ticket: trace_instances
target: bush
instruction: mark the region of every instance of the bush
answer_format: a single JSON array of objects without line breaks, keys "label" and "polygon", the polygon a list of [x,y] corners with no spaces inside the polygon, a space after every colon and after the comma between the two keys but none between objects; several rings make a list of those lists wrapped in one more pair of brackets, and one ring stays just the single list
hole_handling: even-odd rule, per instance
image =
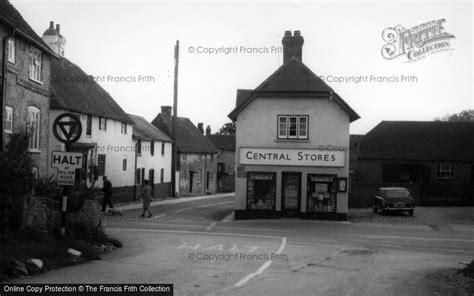
[{"label": "bush", "polygon": [[35,195],[39,196],[48,197],[54,200],[58,200],[61,195],[61,189],[57,184],[57,182],[54,175],[50,175],[52,176],[46,177],[40,176],[36,182],[34,189]]},{"label": "bush", "polygon": [[100,191],[97,187],[88,188],[85,184],[81,184],[73,187],[69,189],[68,194],[68,202],[67,209],[69,213],[73,213],[77,212],[81,209],[84,204],[84,200],[89,199],[95,199]]},{"label": "bush", "polygon": [[0,232],[9,229],[13,231],[18,231],[21,227],[23,214],[24,198],[29,192],[31,188],[33,161],[28,151],[28,136],[26,132],[24,133],[15,133],[11,135],[9,143],[7,144],[5,152],[0,153],[0,184],[0,191],[2,195],[0,198]]}]

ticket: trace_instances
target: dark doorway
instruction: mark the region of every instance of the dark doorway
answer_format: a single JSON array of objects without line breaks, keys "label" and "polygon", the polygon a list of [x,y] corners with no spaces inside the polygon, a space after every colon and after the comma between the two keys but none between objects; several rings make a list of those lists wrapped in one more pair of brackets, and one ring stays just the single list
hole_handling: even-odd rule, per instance
[{"label": "dark doorway", "polygon": [[282,215],[289,217],[295,217],[299,215],[300,211],[301,187],[301,173],[291,173],[283,172],[282,177]]},{"label": "dark doorway", "polygon": [[152,193],[154,196],[154,183],[155,185],[154,177],[155,179],[154,174],[154,169],[150,169],[149,172],[149,183],[152,189]]},{"label": "dark doorway", "polygon": [[193,191],[194,173],[195,172],[191,171],[188,173],[190,174],[189,183],[189,192],[191,192],[192,194]]}]

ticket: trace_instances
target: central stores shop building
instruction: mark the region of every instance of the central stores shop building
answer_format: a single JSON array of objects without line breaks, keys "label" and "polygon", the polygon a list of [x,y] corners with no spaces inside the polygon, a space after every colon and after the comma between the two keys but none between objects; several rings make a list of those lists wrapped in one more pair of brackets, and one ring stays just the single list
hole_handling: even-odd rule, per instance
[{"label": "central stores shop building", "polygon": [[358,114],[335,92],[306,66],[302,62],[302,48],[304,41],[298,30],[293,33],[286,31],[283,40],[284,58],[283,65],[254,90],[237,90],[236,108],[228,116],[236,122],[236,175],[235,190],[236,202],[235,219],[258,218],[275,218],[285,216],[293,216],[305,218],[346,220],[348,210],[349,140],[349,124],[359,118]]}]

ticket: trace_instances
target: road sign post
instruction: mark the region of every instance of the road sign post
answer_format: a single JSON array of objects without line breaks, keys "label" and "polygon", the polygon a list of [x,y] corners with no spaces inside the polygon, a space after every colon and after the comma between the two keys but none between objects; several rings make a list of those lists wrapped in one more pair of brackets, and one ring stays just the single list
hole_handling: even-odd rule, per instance
[{"label": "road sign post", "polygon": [[82,126],[79,118],[75,114],[67,113],[63,113],[56,118],[53,124],[53,133],[56,139],[65,145],[65,151],[52,151],[52,167],[58,169],[58,185],[63,186],[62,210],[61,223],[61,235],[65,236],[65,226],[67,210],[68,194],[68,186],[73,186],[75,183],[75,170],[82,167],[83,157],[82,153],[76,153],[70,152],[70,145],[78,141],[82,132]]}]

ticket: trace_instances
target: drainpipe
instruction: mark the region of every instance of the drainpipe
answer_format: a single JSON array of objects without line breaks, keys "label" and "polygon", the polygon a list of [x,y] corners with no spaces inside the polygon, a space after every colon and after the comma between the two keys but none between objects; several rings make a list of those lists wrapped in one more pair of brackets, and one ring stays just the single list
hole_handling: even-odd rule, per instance
[{"label": "drainpipe", "polygon": [[7,58],[8,50],[7,45],[10,38],[14,36],[15,30],[16,29],[12,28],[11,33],[3,38],[2,43],[2,87],[0,91],[0,104],[1,108],[0,115],[0,135],[1,133],[0,142],[0,152],[4,150],[4,125],[3,127],[4,119],[4,109],[6,99],[7,83],[7,78],[6,80],[8,63]]}]

